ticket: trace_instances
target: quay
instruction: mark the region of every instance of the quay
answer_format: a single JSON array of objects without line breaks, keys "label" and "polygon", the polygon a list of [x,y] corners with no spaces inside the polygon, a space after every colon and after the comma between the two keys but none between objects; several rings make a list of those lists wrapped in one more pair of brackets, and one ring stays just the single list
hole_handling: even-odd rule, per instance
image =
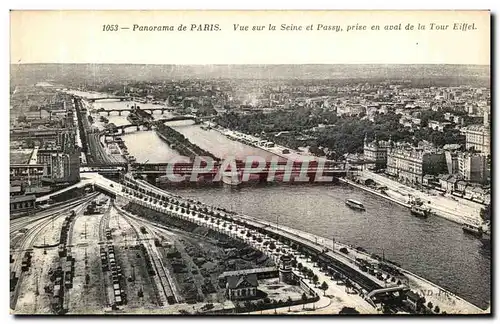
[{"label": "quay", "polygon": [[343,183],[347,184],[370,193],[398,204],[402,206],[407,208],[411,208],[411,205],[403,202],[397,199],[391,197],[366,186],[359,184],[347,179],[343,178],[339,178],[339,181]]},{"label": "quay", "polygon": [[[398,204],[404,207],[410,208],[412,206],[407,202],[408,196],[421,199],[431,211],[435,215],[456,223],[461,224],[472,221],[476,222],[480,221],[479,205],[475,206],[471,204],[465,205],[459,202],[453,201],[449,198],[443,197],[432,196],[420,191],[408,187],[385,177],[369,171],[363,171],[362,177],[371,179],[381,185],[387,186],[388,190],[388,194],[386,195],[374,189],[344,178],[338,180],[342,182],[380,197]],[[393,196],[389,195],[391,192]]]}]

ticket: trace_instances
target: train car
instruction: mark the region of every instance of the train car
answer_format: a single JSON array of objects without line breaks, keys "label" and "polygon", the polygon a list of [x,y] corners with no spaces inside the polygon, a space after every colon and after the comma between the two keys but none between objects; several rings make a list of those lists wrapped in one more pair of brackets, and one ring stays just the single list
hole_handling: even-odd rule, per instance
[{"label": "train car", "polygon": [[66,248],[65,244],[59,244],[58,249],[58,253],[59,257],[65,257],[67,252],[66,249]]},{"label": "train car", "polygon": [[122,299],[121,296],[115,296],[115,304],[118,305],[122,305],[123,301],[122,303]]},{"label": "train car", "polygon": [[72,279],[71,275],[67,276],[66,275],[65,282],[65,287],[69,289],[70,288],[72,288]]},{"label": "train car", "polygon": [[26,252],[24,256],[23,256],[21,268],[22,271],[28,271],[28,270],[31,265],[31,254],[28,252]]},{"label": "train car", "polygon": [[71,264],[67,263],[65,267],[65,276],[67,276],[71,277],[72,273],[73,273],[73,269]]},{"label": "train car", "polygon": [[106,229],[105,233],[106,237],[106,239],[111,240],[112,238],[111,232],[110,229]]},{"label": "train car", "polygon": [[10,275],[10,290],[11,292],[15,290],[18,281],[18,277],[16,276],[16,272],[12,271]]},{"label": "train car", "polygon": [[62,296],[62,294],[61,285],[59,284],[55,284],[54,286],[53,293],[53,297],[54,299],[59,298],[63,297]]}]

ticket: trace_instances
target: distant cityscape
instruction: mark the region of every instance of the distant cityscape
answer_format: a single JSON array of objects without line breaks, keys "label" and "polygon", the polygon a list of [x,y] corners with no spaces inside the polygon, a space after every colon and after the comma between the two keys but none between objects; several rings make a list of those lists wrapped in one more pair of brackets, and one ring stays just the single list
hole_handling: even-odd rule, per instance
[{"label": "distant cityscape", "polygon": [[[490,127],[491,121],[489,88],[460,85],[452,87],[412,85],[420,81],[408,80],[358,82],[350,81],[344,84],[322,80],[302,82],[298,80],[278,81],[247,80],[243,83],[226,80],[181,80],[166,82],[118,82],[103,81],[79,86],[77,90],[105,92],[113,95],[130,97],[175,108],[178,114],[192,114],[198,116],[213,116],[217,124],[245,133],[256,134],[272,142],[297,149],[301,148],[315,155],[338,160],[353,159],[373,160],[375,169],[386,169],[386,173],[407,184],[434,187],[487,204],[490,200]],[[78,132],[71,97],[55,90],[66,86],[48,87],[16,86],[12,94],[11,105],[11,165],[32,164],[29,185],[17,179],[16,168],[11,169],[13,193],[44,194],[52,187],[79,181],[78,171],[81,142]],[[341,134],[347,126],[354,128],[351,134]]]}]

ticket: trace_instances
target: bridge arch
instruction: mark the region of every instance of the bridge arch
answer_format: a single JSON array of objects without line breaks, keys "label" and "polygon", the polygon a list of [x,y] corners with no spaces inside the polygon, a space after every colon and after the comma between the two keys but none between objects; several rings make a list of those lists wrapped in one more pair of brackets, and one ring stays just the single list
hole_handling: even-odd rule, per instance
[{"label": "bridge arch", "polygon": [[129,115],[131,111],[130,109],[103,109],[105,110],[99,109],[101,110],[97,110],[98,115],[102,116],[105,115],[109,116],[114,115],[122,116]]}]

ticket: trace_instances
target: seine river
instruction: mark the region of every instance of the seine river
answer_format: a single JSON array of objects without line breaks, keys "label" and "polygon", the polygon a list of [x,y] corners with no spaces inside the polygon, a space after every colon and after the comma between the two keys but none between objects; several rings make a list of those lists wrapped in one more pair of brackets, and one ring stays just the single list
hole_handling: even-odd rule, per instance
[{"label": "seine river", "polygon": [[[358,189],[343,185],[292,185],[278,184],[258,185],[254,184],[238,188],[218,187],[188,188],[167,188],[180,194],[206,203],[220,206],[273,223],[278,219],[279,223],[294,228],[300,229],[345,243],[363,247],[368,251],[385,257],[400,264],[405,268],[451,291],[482,308],[486,308],[490,300],[490,273],[491,251],[483,247],[480,241],[463,233],[459,225],[437,217],[422,219],[412,216],[407,209]],[[186,122],[178,122],[170,125],[186,136],[194,143],[220,157],[232,156],[241,157],[258,154],[265,155],[269,153],[228,139],[214,130],[207,131]],[[177,154],[152,132],[141,131],[125,134],[123,138],[131,154],[135,155],[138,161],[165,162]],[[359,212],[349,209],[344,202],[349,197],[363,202],[367,212]],[[126,117],[111,116],[110,121],[119,125]],[[115,101],[114,105],[127,105]]]}]

